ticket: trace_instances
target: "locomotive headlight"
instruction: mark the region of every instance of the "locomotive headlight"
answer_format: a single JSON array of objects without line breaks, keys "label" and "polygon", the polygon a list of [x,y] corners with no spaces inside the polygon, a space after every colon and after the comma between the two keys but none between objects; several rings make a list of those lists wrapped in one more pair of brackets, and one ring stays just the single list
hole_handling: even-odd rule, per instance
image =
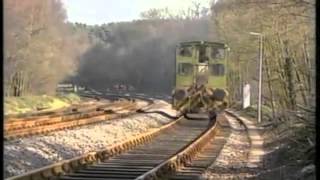
[{"label": "locomotive headlight", "polygon": [[218,89],[213,90],[211,98],[212,97],[214,100],[223,101],[223,99],[227,96],[227,92],[225,90],[217,88]]},{"label": "locomotive headlight", "polygon": [[179,89],[175,90],[174,94],[174,98],[177,100],[181,100],[185,98],[185,96],[186,98],[188,94],[187,90],[183,89]]}]

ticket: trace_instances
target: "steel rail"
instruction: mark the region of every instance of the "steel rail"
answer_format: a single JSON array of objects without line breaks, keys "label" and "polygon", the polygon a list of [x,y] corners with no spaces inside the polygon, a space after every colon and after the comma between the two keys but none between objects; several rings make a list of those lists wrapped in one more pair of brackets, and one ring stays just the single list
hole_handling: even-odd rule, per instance
[{"label": "steel rail", "polygon": [[35,126],[23,127],[13,129],[5,130],[4,133],[4,138],[8,140],[8,139],[12,139],[34,135],[39,134],[48,133],[54,131],[59,130],[76,127],[100,122],[117,118],[121,118],[137,113],[133,110],[137,109],[135,104],[131,104],[120,108],[123,110],[128,110],[128,113],[116,113],[116,111],[104,110],[95,111],[95,112],[64,116],[47,120],[50,121],[46,123],[42,123],[32,122],[36,124]]},{"label": "steel rail", "polygon": [[[191,163],[187,163],[185,166],[178,168],[175,172],[165,176],[165,179],[172,180],[187,180],[202,179],[207,171],[213,171],[210,168],[214,163],[216,159],[219,155],[231,133],[232,129],[229,123],[228,119],[232,117],[238,123],[244,128],[243,131],[245,131],[248,137],[250,145],[250,153],[248,154],[248,158],[247,163],[248,167],[258,167],[259,162],[258,161],[262,159],[260,155],[257,156],[257,147],[261,146],[261,142],[258,136],[256,130],[258,130],[251,125],[249,125],[253,122],[248,122],[248,120],[242,118],[237,114],[230,110],[226,110],[220,118],[216,127],[220,129],[215,136],[215,138],[211,139],[199,154],[193,159]],[[162,174],[159,179],[165,175],[166,174]]]},{"label": "steel rail", "polygon": [[191,163],[192,159],[196,156],[197,153],[199,153],[209,140],[212,139],[217,132],[217,123],[215,123],[205,131],[187,146],[183,148],[178,152],[154,168],[136,178],[136,180],[153,179],[161,179],[168,175],[168,174],[172,174],[174,172],[179,168],[184,167],[187,163]]},{"label": "steel rail", "polygon": [[152,129],[145,133],[141,134],[122,142],[116,144],[104,150],[95,152],[88,153],[84,155],[68,160],[66,160],[38,169],[31,171],[21,175],[10,177],[5,180],[35,180],[33,179],[41,180],[45,180],[60,176],[65,174],[70,173],[87,166],[100,162],[113,156],[117,155],[149,141],[163,131],[170,128],[174,125],[181,121],[182,117],[181,117],[159,128]]},{"label": "steel rail", "polygon": [[[38,134],[47,133],[52,131],[75,127],[77,126],[100,122],[106,120],[125,117],[134,114],[139,108],[132,97],[122,97],[122,99],[127,99],[127,101],[118,101],[121,97],[117,96],[117,101],[110,104],[104,105],[97,105],[90,107],[85,107],[83,111],[79,111],[79,109],[75,108],[67,108],[72,110],[71,112],[65,111],[58,111],[50,115],[43,115],[31,117],[24,119],[9,120],[5,121],[4,128],[4,138],[5,140],[28,136]],[[115,113],[116,110],[125,110],[130,112],[124,113]],[[147,99],[148,105],[151,105],[153,101],[148,100]],[[101,98],[105,98],[105,96],[98,95],[100,99]],[[93,97],[97,97],[97,95],[87,95]]]},{"label": "steel rail", "polygon": [[[106,179],[134,179],[160,164],[168,158],[191,144],[189,143],[196,141],[196,139],[207,131],[208,127],[208,120],[198,120],[200,121],[188,120],[183,118],[176,125],[160,134],[149,143],[143,145],[118,156],[105,160],[97,164],[88,166],[75,172],[60,176],[56,179],[65,180],[79,180]],[[190,151],[189,153],[194,153],[194,151]],[[198,148],[197,144],[194,148]]]},{"label": "steel rail", "polygon": [[[91,104],[93,103],[95,103],[91,100],[85,102],[80,104],[73,104],[69,107],[65,107],[54,110],[45,110],[37,112],[28,112],[20,114],[9,114],[4,116],[5,119],[16,120],[16,119],[25,118],[31,118],[43,116],[56,115],[54,114],[61,113],[67,111],[72,111],[73,108],[80,109],[84,107],[86,107]],[[89,99],[89,98],[85,97],[83,98]]]},{"label": "steel rail", "polygon": [[127,102],[119,102],[121,103],[117,102],[111,104],[95,106],[97,105],[95,105],[86,109],[85,111],[79,111],[78,109],[74,112],[68,112],[62,113],[62,112],[57,114],[48,116],[44,116],[29,118],[21,118],[13,120],[6,120],[4,124],[4,130],[7,131],[18,129],[26,128],[35,126],[46,125],[73,119],[79,119],[83,117],[91,117],[97,115],[104,114],[103,110],[104,110],[111,107],[113,108],[120,107],[125,107],[125,105],[129,103]]},{"label": "steel rail", "polygon": [[179,168],[173,173],[166,175],[166,179],[175,180],[188,180],[201,179],[202,176],[215,161],[216,159],[219,155],[225,144],[227,139],[229,136],[231,132],[230,127],[230,125],[224,115],[220,115],[216,118],[218,118],[217,122],[217,126],[218,130],[214,138],[211,138],[197,155],[193,158],[191,162],[187,163],[183,166]]}]

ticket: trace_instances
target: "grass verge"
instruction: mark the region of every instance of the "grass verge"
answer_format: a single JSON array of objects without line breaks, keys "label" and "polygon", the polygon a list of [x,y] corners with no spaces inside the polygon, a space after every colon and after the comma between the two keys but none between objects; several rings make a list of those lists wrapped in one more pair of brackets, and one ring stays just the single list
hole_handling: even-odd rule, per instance
[{"label": "grass verge", "polygon": [[39,96],[35,96],[13,97],[5,97],[4,100],[4,113],[5,115],[12,114],[16,114],[25,113],[29,112],[36,111],[39,109],[49,110],[53,110],[69,106],[72,104],[79,103],[81,99],[77,94],[71,93],[69,94],[60,95],[52,96],[45,95]]},{"label": "grass verge", "polygon": [[[269,155],[264,158],[265,163],[268,173],[264,173],[259,176],[258,179],[266,179],[279,178],[281,174],[281,179],[315,179],[315,170],[314,166],[315,150],[315,128],[311,122],[315,118],[309,117],[304,117],[309,120],[302,122],[292,116],[292,114],[290,119],[273,119],[272,111],[270,107],[262,106],[262,123],[257,125],[272,124],[271,128],[266,129],[262,134],[265,139],[265,148],[270,150],[273,149]],[[242,109],[241,104],[236,102],[232,108],[236,110],[242,116],[254,122],[257,122],[257,106],[255,105]],[[279,149],[275,149],[275,147],[279,147]]]}]

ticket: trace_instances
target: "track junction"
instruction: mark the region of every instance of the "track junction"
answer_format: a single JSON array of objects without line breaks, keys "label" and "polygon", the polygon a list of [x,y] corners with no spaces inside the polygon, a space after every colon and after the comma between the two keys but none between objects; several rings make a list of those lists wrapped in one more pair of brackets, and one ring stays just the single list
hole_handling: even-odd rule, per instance
[{"label": "track junction", "polygon": [[[57,163],[16,176],[9,178],[10,180],[17,179],[63,179],[68,180],[79,179],[83,180],[88,179],[165,179],[197,179],[203,177],[204,173],[209,170],[221,152],[232,130],[229,122],[236,121],[243,126],[245,131],[249,137],[251,137],[248,128],[248,122],[229,111],[227,111],[218,115],[216,119],[210,119],[200,114],[195,114],[192,118],[179,115],[171,118],[176,119],[161,127],[136,136],[114,145],[104,150],[93,152],[79,156],[69,160],[65,160]],[[153,113],[146,107],[139,107],[131,106],[130,112]],[[148,106],[153,101],[149,99]],[[248,140],[252,144],[252,138]],[[250,159],[254,159],[253,154]],[[29,126],[32,128],[38,126]],[[245,161],[249,161],[249,157]]]}]

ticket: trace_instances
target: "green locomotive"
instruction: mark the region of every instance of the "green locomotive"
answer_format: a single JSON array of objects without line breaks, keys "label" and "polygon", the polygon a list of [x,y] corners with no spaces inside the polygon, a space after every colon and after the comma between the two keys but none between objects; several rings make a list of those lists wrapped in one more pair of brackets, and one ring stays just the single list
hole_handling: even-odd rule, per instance
[{"label": "green locomotive", "polygon": [[176,49],[175,86],[172,99],[173,108],[182,112],[183,113],[195,113],[203,111],[210,112],[216,112],[225,109],[228,104],[227,100],[228,92],[226,91],[227,85],[226,73],[227,69],[227,53],[229,48],[225,44],[216,42],[196,41],[191,42],[183,42],[178,45]]}]

